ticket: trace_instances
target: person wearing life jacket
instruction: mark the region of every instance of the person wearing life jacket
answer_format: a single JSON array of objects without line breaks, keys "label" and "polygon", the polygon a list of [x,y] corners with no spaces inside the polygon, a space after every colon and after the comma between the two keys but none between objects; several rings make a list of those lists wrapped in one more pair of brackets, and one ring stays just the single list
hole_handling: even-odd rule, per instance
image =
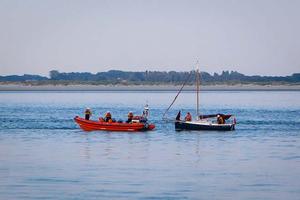
[{"label": "person wearing life jacket", "polygon": [[192,121],[192,117],[190,113],[188,111],[185,117],[185,121]]},{"label": "person wearing life jacket", "polygon": [[224,124],[224,120],[222,116],[221,115],[217,115],[217,120],[218,124]]},{"label": "person wearing life jacket", "polygon": [[110,112],[108,111],[107,111],[104,118],[105,122],[111,122],[112,121],[112,117]]},{"label": "person wearing life jacket", "polygon": [[89,120],[91,115],[92,115],[91,109],[90,108],[86,108],[85,113],[85,119],[88,120]]},{"label": "person wearing life jacket", "polygon": [[128,114],[128,118],[126,122],[128,123],[132,122],[133,117],[134,115],[132,114],[134,113],[130,111]]}]

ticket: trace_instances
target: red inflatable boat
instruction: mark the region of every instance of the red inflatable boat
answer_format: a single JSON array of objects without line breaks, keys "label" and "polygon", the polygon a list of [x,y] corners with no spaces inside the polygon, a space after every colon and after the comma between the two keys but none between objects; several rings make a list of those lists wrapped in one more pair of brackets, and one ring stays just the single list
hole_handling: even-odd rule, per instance
[{"label": "red inflatable boat", "polygon": [[156,127],[155,126],[154,124],[149,124],[145,121],[142,122],[138,121],[132,123],[114,122],[105,122],[89,120],[85,120],[85,119],[78,116],[77,115],[74,119],[75,121],[83,130],[88,131],[100,130],[109,131],[128,131],[132,132],[137,131],[145,131],[152,130]]}]

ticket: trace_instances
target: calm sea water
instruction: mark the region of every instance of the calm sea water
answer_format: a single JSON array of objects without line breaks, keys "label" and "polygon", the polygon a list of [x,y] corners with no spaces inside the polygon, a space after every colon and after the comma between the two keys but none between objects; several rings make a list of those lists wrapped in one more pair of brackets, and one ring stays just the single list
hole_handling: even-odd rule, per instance
[{"label": "calm sea water", "polygon": [[[175,132],[173,124],[165,123],[160,120],[164,111],[169,105],[176,93],[172,92],[6,92],[0,92],[0,199],[300,199],[300,92],[201,92],[201,113],[223,112],[236,114],[238,124],[235,132],[193,132],[189,131]],[[82,132],[72,119],[76,115],[82,115],[85,107],[91,107],[94,113],[93,118],[96,119],[106,111],[112,111],[113,117],[125,119],[129,110],[140,113],[148,101],[151,113],[150,120],[157,125],[156,131],[140,133]],[[168,116],[174,118],[178,110],[195,112],[195,93],[182,93]]]}]

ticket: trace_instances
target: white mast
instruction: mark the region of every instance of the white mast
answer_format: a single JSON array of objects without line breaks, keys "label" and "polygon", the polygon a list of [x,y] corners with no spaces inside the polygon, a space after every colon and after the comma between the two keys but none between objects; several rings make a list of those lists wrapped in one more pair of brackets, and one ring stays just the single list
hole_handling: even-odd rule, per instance
[{"label": "white mast", "polygon": [[199,118],[199,95],[200,83],[199,68],[199,63],[197,60],[196,78],[197,92],[197,105],[196,109],[197,117],[197,121]]}]

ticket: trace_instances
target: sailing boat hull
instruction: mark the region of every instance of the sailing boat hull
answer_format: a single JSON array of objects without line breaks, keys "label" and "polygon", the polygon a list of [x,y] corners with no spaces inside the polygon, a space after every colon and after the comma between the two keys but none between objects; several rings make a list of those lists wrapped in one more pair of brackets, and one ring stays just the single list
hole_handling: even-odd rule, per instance
[{"label": "sailing boat hull", "polygon": [[176,131],[189,130],[196,130],[200,131],[203,130],[220,131],[231,131],[235,129],[235,124],[207,124],[197,123],[181,121],[176,121],[175,124],[175,129]]}]

